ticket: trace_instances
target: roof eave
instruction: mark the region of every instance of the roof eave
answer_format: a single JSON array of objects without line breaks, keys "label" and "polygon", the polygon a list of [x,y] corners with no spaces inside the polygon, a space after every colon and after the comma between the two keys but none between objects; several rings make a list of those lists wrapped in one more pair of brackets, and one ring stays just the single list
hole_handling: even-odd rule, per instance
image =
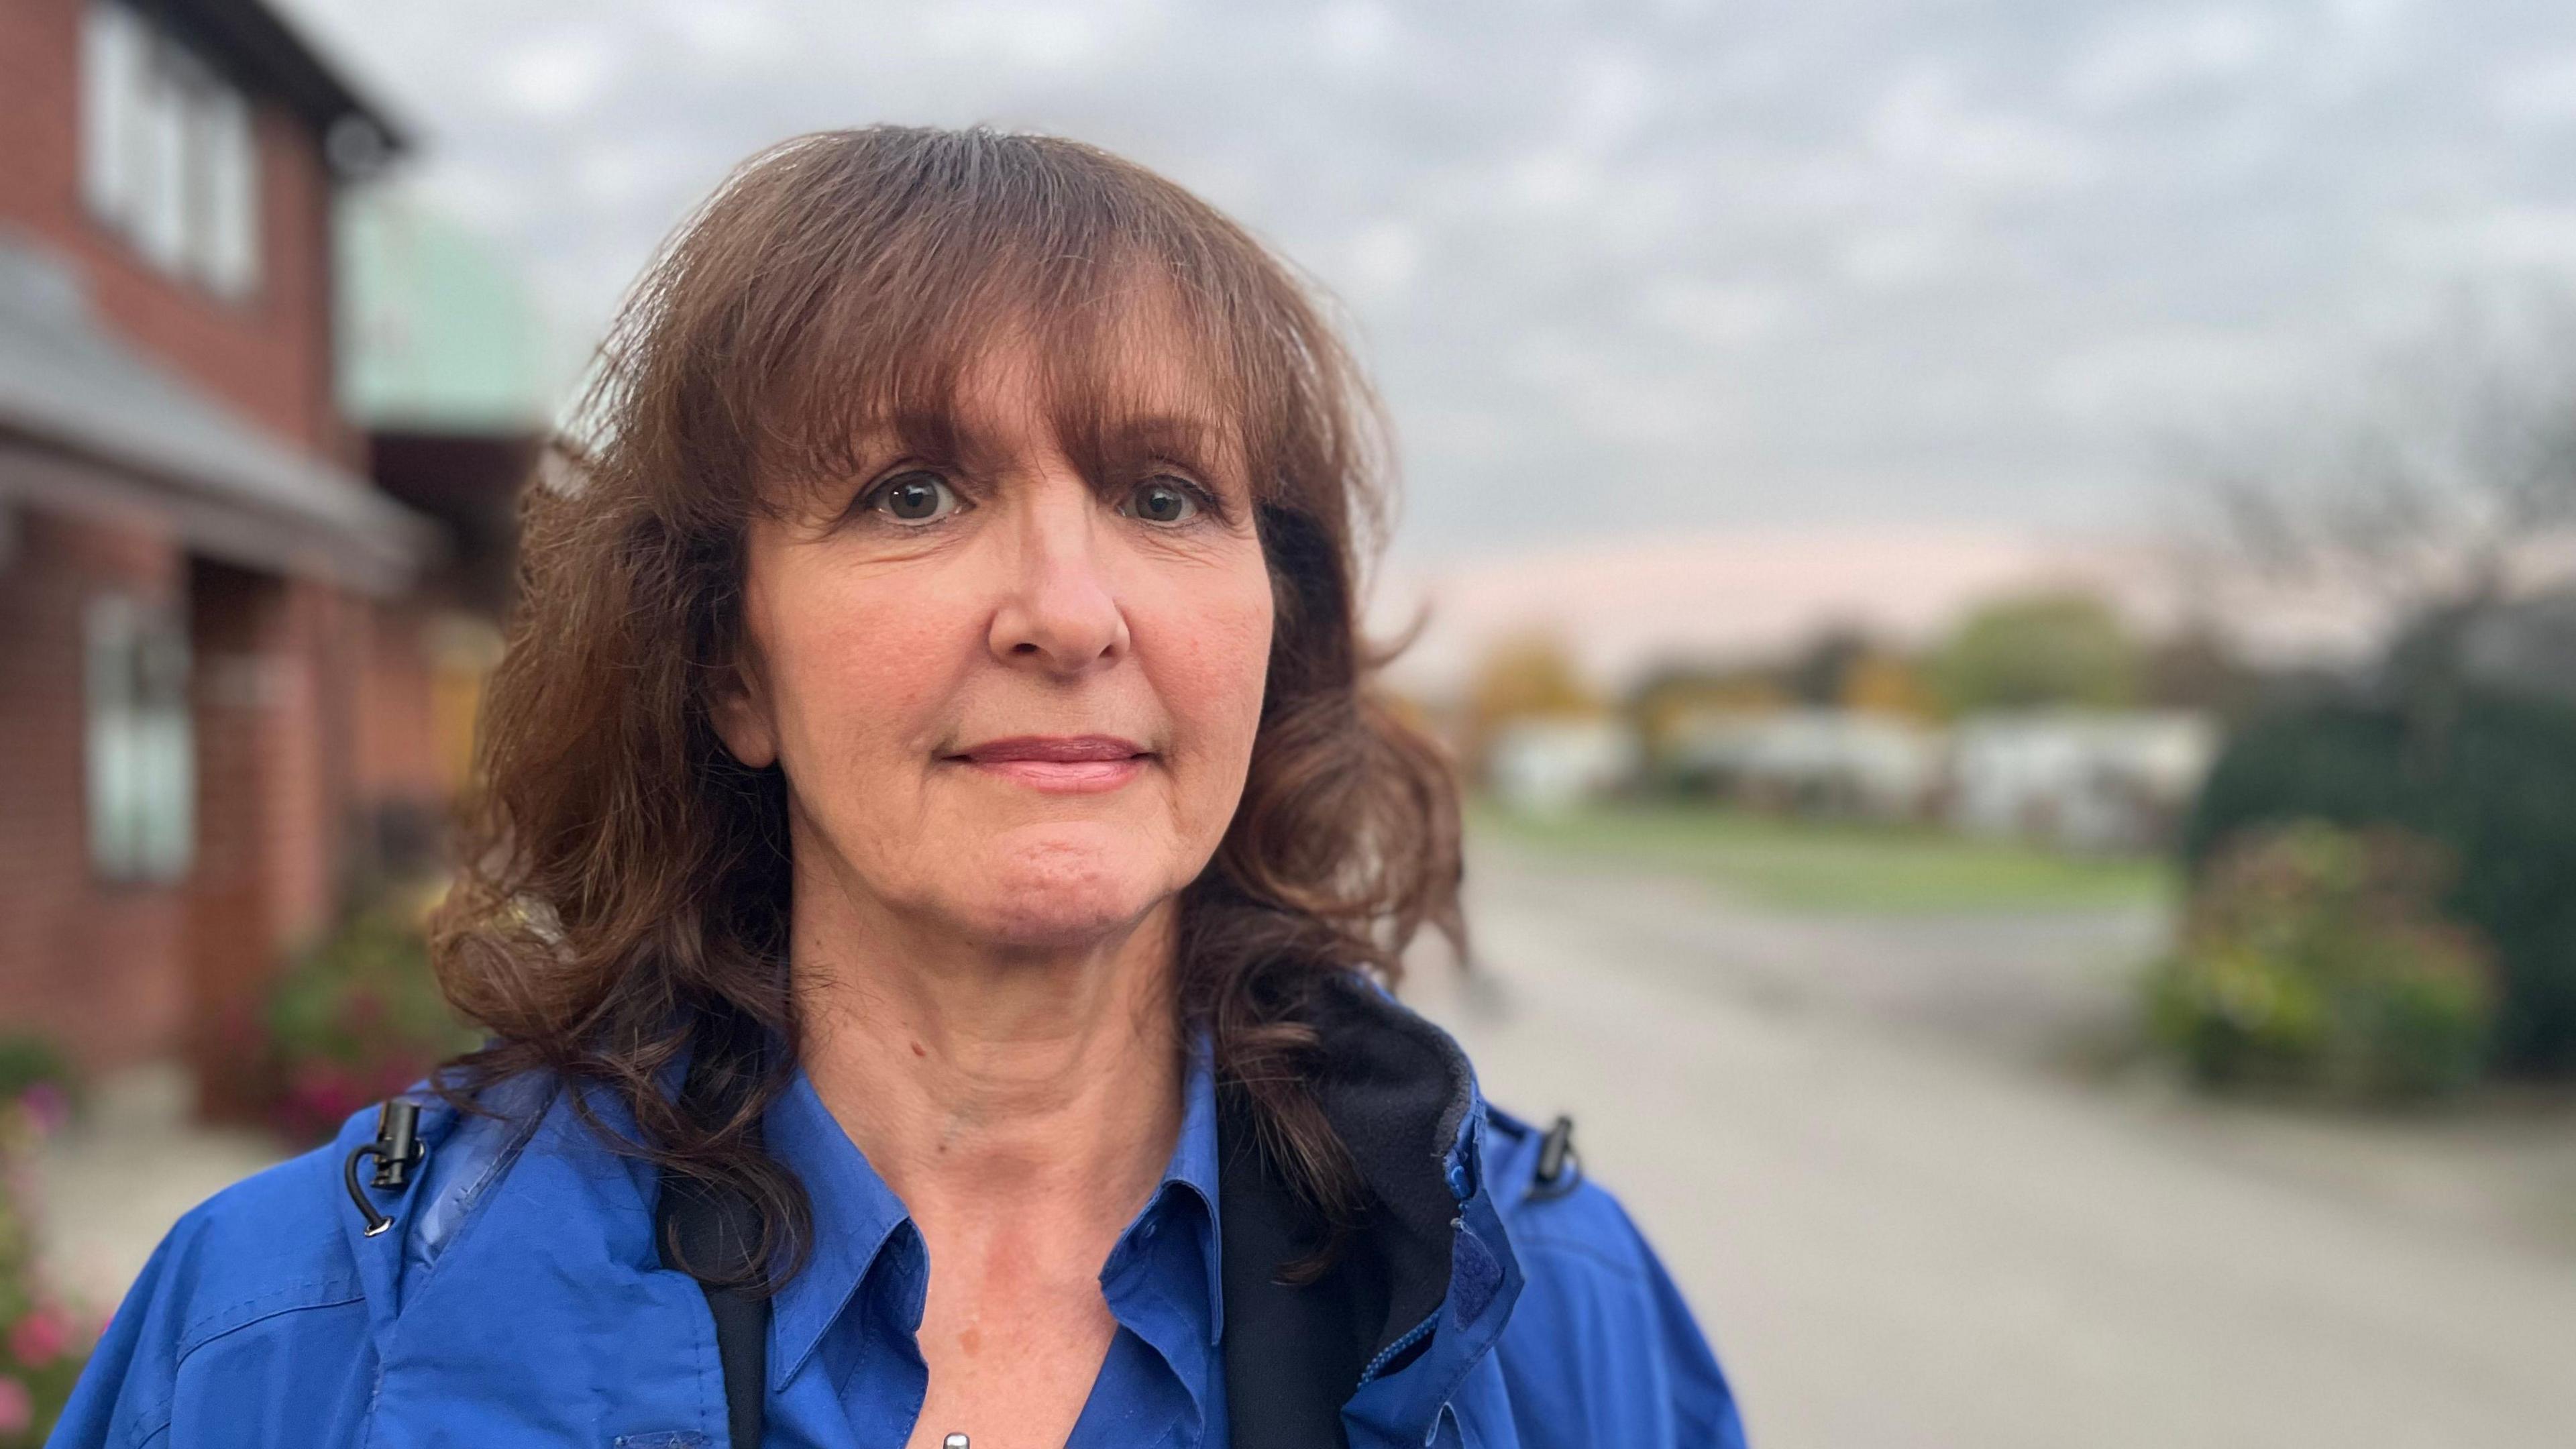
[{"label": "roof eave", "polygon": [[[417,148],[411,130],[330,63],[274,10],[258,0],[128,0],[189,35],[306,119],[325,140],[335,168],[344,178],[362,175]],[[370,157],[353,164],[348,146],[328,146],[333,130],[352,119],[366,127],[374,139]]]}]

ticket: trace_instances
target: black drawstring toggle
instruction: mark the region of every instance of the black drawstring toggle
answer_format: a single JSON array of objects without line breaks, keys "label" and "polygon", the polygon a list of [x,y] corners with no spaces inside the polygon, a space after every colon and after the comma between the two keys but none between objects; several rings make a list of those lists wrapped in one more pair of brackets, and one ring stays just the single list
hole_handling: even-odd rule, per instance
[{"label": "black drawstring toggle", "polygon": [[1571,1144],[1573,1121],[1569,1116],[1559,1115],[1542,1138],[1534,1183],[1529,1196],[1541,1200],[1556,1198],[1571,1192],[1581,1179],[1581,1163]]},{"label": "black drawstring toggle", "polygon": [[376,1160],[371,1185],[380,1190],[400,1190],[409,1184],[411,1172],[425,1161],[427,1148],[417,1135],[420,1105],[398,1098],[385,1100],[380,1109],[376,1140],[353,1149],[344,1163],[344,1182],[350,1197],[366,1220],[365,1236],[377,1236],[391,1226],[394,1219],[378,1212],[358,1180],[358,1163],[371,1154]]}]

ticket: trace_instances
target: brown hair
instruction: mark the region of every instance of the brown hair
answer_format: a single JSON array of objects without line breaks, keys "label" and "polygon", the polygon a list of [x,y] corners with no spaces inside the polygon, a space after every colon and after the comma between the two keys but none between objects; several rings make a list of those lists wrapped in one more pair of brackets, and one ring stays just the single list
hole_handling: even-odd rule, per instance
[{"label": "brown hair", "polygon": [[[743,527],[790,482],[831,479],[866,426],[937,434],[960,374],[1007,329],[1040,342],[1045,400],[1070,452],[1114,418],[1106,350],[1134,344],[1131,302],[1151,287],[1234,417],[1278,610],[1262,714],[1243,797],[1213,861],[1182,898],[1178,1012],[1212,1037],[1221,1090],[1248,1113],[1287,1176],[1331,1223],[1347,1224],[1360,1206],[1352,1163],[1303,1083],[1319,1044],[1302,1008],[1329,975],[1360,969],[1393,981],[1406,943],[1429,923],[1462,948],[1458,799],[1445,757],[1389,711],[1356,613],[1360,563],[1385,519],[1386,451],[1376,402],[1307,288],[1252,237],[1193,195],[1137,165],[1068,140],[993,132],[877,127],[797,137],[746,161],[662,249],[608,336],[567,467],[525,501],[519,609],[487,695],[458,878],[436,924],[434,958],[449,999],[497,1039],[454,1063],[447,1094],[462,1104],[501,1076],[542,1069],[569,1081],[580,1111],[603,1089],[632,1116],[637,1136],[612,1142],[691,1178],[747,1194],[760,1217],[764,1287],[794,1274],[809,1244],[811,1215],[800,1185],[758,1146],[758,1117],[793,1076],[784,777],[736,764],[711,730],[709,706],[734,667]],[[685,1053],[693,1063],[685,1101],[671,1094],[671,1070]]]}]

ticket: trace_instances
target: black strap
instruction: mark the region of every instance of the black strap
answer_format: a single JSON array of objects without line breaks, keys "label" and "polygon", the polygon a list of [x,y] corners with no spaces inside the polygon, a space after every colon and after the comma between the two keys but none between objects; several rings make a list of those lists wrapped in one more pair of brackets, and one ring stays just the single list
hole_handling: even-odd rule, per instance
[{"label": "black strap", "polygon": [[[707,1272],[729,1274],[743,1270],[758,1239],[749,1204],[737,1193],[713,1189],[701,1182],[666,1170],[662,1175],[657,1215],[657,1239],[664,1267],[679,1268],[681,1259]],[[769,1299],[700,1279],[713,1320],[726,1397],[729,1438],[735,1449],[758,1449],[763,1431],[766,1384],[766,1355],[770,1309]]]}]

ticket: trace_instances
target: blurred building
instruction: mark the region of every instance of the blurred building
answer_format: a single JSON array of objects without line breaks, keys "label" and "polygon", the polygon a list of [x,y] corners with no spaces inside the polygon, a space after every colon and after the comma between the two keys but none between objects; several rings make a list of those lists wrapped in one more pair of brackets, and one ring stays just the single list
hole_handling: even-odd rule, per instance
[{"label": "blurred building", "polygon": [[1635,733],[1625,721],[1604,717],[1540,717],[1511,720],[1498,730],[1487,753],[1487,780],[1497,797],[1513,808],[1542,811],[1563,810],[1610,795],[1635,783],[1641,757]]},{"label": "blurred building", "polygon": [[393,183],[366,187],[343,202],[339,237],[342,298],[340,394],[344,411],[365,432],[371,477],[383,492],[438,525],[445,543],[398,602],[400,619],[377,634],[380,689],[406,698],[403,709],[384,711],[385,725],[402,733],[378,753],[405,773],[380,780],[371,818],[374,855],[386,869],[401,873],[434,863],[446,804],[465,781],[481,687],[501,651],[499,626],[514,588],[518,496],[542,454],[559,381],[538,310],[515,267],[484,241]]},{"label": "blurred building", "polygon": [[455,570],[436,523],[369,484],[369,439],[340,407],[335,203],[402,147],[394,127],[270,10],[252,0],[11,0],[0,18],[0,405],[0,1001],[8,1027],[48,1031],[95,1068],[185,1052],[219,1112],[239,1090],[244,1012],[285,952],[326,924],[347,883],[371,867],[377,814],[391,802],[429,803],[444,779],[427,719],[435,692],[422,641]]},{"label": "blurred building", "polygon": [[1942,733],[1900,716],[1843,708],[1797,708],[1764,712],[1717,710],[1694,715],[1676,727],[1661,767],[1672,787],[1773,811],[1808,815],[1893,820],[1915,819],[1929,809],[1942,780],[1944,744]]},{"label": "blurred building", "polygon": [[2130,849],[2166,844],[2215,759],[2221,732],[2213,717],[2190,711],[2103,711],[2052,709],[1987,713],[1960,720],[1952,732],[1947,818],[1968,833],[2041,839],[2080,849]]}]

